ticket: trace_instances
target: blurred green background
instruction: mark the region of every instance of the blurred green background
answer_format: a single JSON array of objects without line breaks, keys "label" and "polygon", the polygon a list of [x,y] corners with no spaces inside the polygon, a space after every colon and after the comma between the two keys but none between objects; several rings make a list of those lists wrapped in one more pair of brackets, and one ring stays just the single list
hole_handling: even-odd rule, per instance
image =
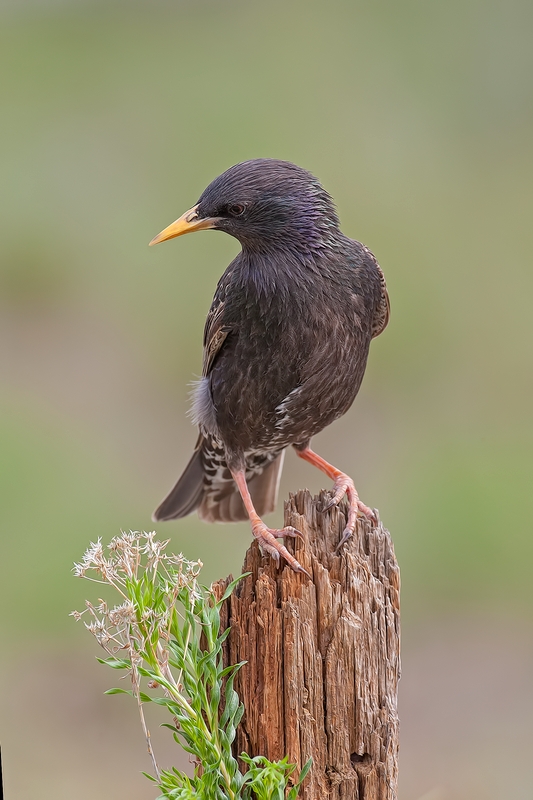
[{"label": "blurred green background", "polygon": [[[350,413],[314,440],[318,451],[353,475],[363,501],[378,508],[394,539],[403,581],[403,639],[401,800],[520,800],[533,797],[533,688],[532,562],[533,240],[533,4],[527,0],[355,1],[69,0],[2,0],[0,7],[1,130],[0,421],[2,703],[1,728],[7,798],[150,798],[154,793],[139,771],[151,769],[134,707],[126,699],[101,696],[116,678],[93,660],[98,645],[67,614],[99,594],[69,572],[92,538],[108,540],[121,529],[152,529],[151,514],[190,456],[196,435],[187,417],[189,383],[201,370],[201,331],[217,280],[239,247],[231,238],[209,232],[148,250],[150,238],[194,203],[208,182],[236,161],[262,156],[290,159],[315,173],[335,198],[345,233],[364,241],[376,254],[388,279],[392,308],[391,326],[373,345],[363,389]],[[247,525],[207,527],[194,518],[156,528],[189,557],[203,559],[205,581],[238,572],[251,535]],[[321,487],[321,476],[289,454],[280,492]],[[164,766],[179,759],[155,720],[152,725]]]}]

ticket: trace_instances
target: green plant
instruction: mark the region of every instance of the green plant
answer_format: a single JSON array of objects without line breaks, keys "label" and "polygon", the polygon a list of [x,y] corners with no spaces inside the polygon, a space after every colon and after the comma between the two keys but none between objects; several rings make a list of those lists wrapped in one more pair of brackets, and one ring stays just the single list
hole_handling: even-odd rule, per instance
[{"label": "green plant", "polygon": [[[286,758],[274,763],[261,756],[240,755],[249,770],[243,775],[230,749],[244,709],[233,686],[235,675],[243,664],[223,667],[222,645],[230,630],[220,631],[220,606],[231,593],[239,579],[229,584],[223,597],[217,600],[211,590],[199,584],[198,577],[202,564],[165,552],[168,541],[158,541],[153,533],[130,532],[114,538],[105,553],[100,539],[87,550],[81,563],[74,565],[75,575],[113,587],[121,596],[121,604],[111,607],[102,599],[95,606],[87,600],[84,612],[71,612],[77,621],[86,613],[91,618],[85,625],[109,655],[98,661],[118,670],[125,670],[131,679],[132,690],[112,688],[106,694],[130,693],[137,701],[142,726],[156,776],[143,773],[160,787],[162,797],[177,800],[276,800],[296,800],[300,786],[312,763],[308,761],[294,786],[288,787],[295,768]],[[165,723],[178,743],[195,758],[195,770],[192,778],[175,769],[159,770],[145,719],[143,705],[153,703],[166,707],[172,716],[172,724]]]}]

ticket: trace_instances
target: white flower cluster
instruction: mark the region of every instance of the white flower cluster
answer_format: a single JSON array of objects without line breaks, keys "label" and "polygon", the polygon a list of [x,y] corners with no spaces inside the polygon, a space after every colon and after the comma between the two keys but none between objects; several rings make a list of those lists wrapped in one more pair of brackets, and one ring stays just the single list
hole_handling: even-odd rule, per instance
[{"label": "white flower cluster", "polygon": [[120,536],[113,538],[108,546],[111,555],[106,558],[100,538],[87,549],[81,562],[73,564],[75,577],[87,577],[88,570],[94,570],[101,575],[102,582],[112,584],[117,581],[124,585],[126,578],[137,577],[140,568],[157,571],[159,564],[170,565],[173,578],[179,580],[184,587],[192,579],[197,577],[202,566],[202,561],[189,561],[181,554],[177,555],[164,553],[170,540],[157,541],[155,532],[145,532],[131,531],[127,533],[123,531]]},{"label": "white flower cluster", "polygon": [[[158,541],[155,532],[130,531],[113,538],[108,547],[110,555],[106,555],[100,538],[87,549],[81,562],[75,564],[73,570],[75,576],[114,587],[123,597],[123,603],[111,608],[101,598],[96,606],[87,600],[84,612],[74,611],[70,614],[78,621],[87,613],[92,619],[85,626],[109,654],[114,655],[120,650],[133,651],[144,648],[147,637],[157,628],[163,636],[176,601],[178,592],[185,587],[193,598],[197,595],[197,578],[202,566],[202,561],[190,561],[182,555],[167,554],[165,550],[170,540]],[[131,590],[144,577],[154,590],[157,585],[162,589],[157,607],[148,603],[140,606]]]}]

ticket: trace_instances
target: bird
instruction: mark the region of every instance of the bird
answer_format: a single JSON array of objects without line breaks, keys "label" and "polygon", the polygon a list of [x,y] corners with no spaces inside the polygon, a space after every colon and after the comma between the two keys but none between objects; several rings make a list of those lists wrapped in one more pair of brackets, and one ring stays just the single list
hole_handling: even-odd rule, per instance
[{"label": "bird", "polygon": [[307,572],[279,540],[303,535],[290,525],[280,529],[269,528],[261,517],[275,509],[285,450],[292,446],[298,456],[325,473],[334,484],[330,499],[323,504],[323,511],[338,504],[346,495],[348,505],[347,521],[337,550],[354,534],[358,513],[375,521],[374,512],[359,499],[353,480],[310,448],[311,438],[345,413],[353,403],[363,379],[371,340],[382,332],[389,321],[390,305],[384,274],[371,250],[342,233],[333,199],[310,172],[288,161],[261,158],[238,163],[221,174],[204,190],[196,204],[151,240],[150,246],[197,230],[221,230],[237,239],[242,249],[219,280],[204,328],[202,376],[194,388],[191,414],[199,432],[194,452],[181,477],[153,514],[153,521],[178,519],[197,511],[200,518],[209,522],[250,521],[255,540],[278,564],[282,558],[296,572]]}]

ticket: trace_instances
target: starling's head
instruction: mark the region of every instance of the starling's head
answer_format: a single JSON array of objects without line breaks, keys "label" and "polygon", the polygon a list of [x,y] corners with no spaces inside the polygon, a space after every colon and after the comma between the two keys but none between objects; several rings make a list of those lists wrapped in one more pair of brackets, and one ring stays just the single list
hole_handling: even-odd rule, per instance
[{"label": "starling's head", "polygon": [[224,231],[237,238],[246,249],[259,250],[278,248],[311,250],[327,246],[338,233],[338,218],[330,196],[310,173],[289,162],[270,159],[257,159],[235,165],[214,180],[204,191],[197,204],[152,240],[153,244],[196,230],[211,228]]}]

